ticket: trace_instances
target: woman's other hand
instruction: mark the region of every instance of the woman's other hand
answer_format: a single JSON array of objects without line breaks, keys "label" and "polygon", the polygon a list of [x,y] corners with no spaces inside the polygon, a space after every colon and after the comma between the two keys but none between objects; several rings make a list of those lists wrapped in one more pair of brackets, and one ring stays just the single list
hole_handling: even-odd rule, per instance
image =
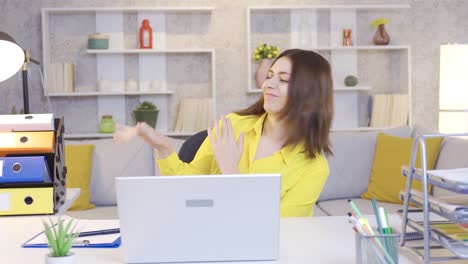
[{"label": "woman's other hand", "polygon": [[158,159],[163,159],[171,155],[174,151],[170,143],[169,138],[163,135],[153,128],[144,122],[141,122],[136,124],[136,134],[139,136],[155,149],[157,153]]},{"label": "woman's other hand", "polygon": [[219,124],[215,123],[213,128],[214,134],[210,128],[207,130],[209,138],[211,142],[215,158],[220,169],[223,174],[234,174],[238,173],[238,165],[241,158],[243,151],[244,139],[244,135],[245,134],[241,133],[237,142],[236,141],[232,124],[230,119],[223,117],[220,120]]}]

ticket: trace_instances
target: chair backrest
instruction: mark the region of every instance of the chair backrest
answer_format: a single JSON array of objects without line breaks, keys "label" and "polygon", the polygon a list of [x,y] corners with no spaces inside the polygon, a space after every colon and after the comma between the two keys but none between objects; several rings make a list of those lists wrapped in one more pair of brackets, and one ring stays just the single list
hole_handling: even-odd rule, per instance
[{"label": "chair backrest", "polygon": [[200,146],[207,136],[207,132],[208,131],[204,130],[193,135],[186,140],[182,145],[179,151],[178,155],[180,159],[184,162],[188,163],[192,161]]}]

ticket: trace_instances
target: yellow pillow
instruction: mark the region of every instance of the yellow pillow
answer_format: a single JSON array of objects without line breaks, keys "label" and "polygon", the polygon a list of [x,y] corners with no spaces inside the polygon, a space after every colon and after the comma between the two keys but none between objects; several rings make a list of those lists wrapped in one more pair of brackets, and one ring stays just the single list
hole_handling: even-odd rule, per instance
[{"label": "yellow pillow", "polygon": [[84,210],[94,208],[94,204],[90,204],[90,191],[89,187],[91,178],[92,158],[93,151],[95,146],[91,144],[86,144],[82,145],[65,145],[65,156],[67,169],[66,186],[68,188],[80,188],[81,192],[78,198],[74,202],[69,210]]},{"label": "yellow pillow", "polygon": [[[400,190],[404,190],[406,186],[407,177],[402,176],[400,168],[404,165],[409,165],[414,138],[405,138],[395,137],[379,133],[377,139],[376,147],[372,169],[367,191],[361,195],[361,198],[368,199],[375,198],[378,200],[393,203],[402,203],[399,198],[399,194]],[[426,151],[427,165],[428,169],[432,169],[438,153],[443,138],[430,138],[426,140]],[[421,182],[417,180],[413,180],[412,185],[412,189],[422,190],[422,186]],[[421,167],[420,147],[418,145],[418,150],[416,162],[416,167],[419,168]]]}]

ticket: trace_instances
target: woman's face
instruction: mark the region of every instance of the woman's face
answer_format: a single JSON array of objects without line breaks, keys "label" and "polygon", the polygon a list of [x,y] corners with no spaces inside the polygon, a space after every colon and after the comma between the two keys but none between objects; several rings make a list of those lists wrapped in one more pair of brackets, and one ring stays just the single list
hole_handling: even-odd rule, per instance
[{"label": "woman's face", "polygon": [[292,67],[292,63],[288,57],[281,57],[274,63],[268,72],[266,79],[262,86],[263,90],[264,102],[264,108],[267,113],[273,115],[279,113],[283,108],[286,104],[288,95],[289,81],[291,73]]}]

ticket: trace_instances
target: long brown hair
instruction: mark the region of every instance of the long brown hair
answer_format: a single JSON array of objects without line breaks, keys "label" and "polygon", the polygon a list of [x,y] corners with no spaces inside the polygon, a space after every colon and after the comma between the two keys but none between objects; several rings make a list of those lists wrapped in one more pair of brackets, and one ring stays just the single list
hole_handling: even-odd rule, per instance
[{"label": "long brown hair", "polygon": [[[276,58],[273,64],[281,57],[286,57],[290,59],[292,66],[289,82],[288,97],[285,107],[281,110],[279,115],[282,120],[284,120],[288,129],[288,134],[283,147],[287,145],[295,146],[303,141],[305,145],[305,152],[309,158],[315,158],[317,153],[323,153],[326,155],[332,155],[329,136],[333,114],[333,84],[330,63],[320,55],[312,51],[296,49],[291,49],[283,52]],[[265,114],[263,93],[257,102],[245,109],[235,112],[240,115],[260,115]]]}]

